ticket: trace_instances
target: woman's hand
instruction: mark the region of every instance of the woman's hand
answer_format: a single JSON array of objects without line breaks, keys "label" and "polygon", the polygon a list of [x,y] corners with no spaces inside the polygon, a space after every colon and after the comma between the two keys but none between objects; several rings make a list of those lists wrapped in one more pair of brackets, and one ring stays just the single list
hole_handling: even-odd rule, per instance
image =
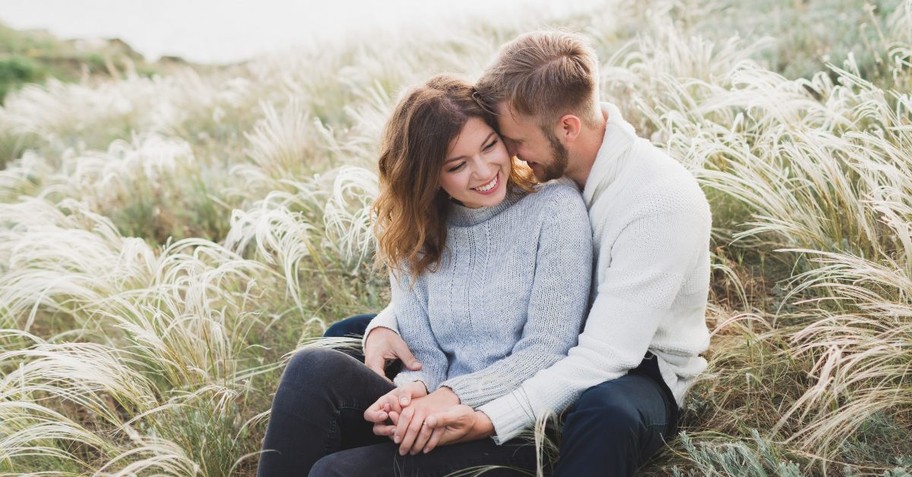
[{"label": "woman's hand", "polygon": [[391,413],[395,413],[396,419],[402,413],[403,408],[409,405],[413,399],[421,398],[427,396],[427,390],[423,382],[417,381],[397,387],[381,397],[365,411],[363,416],[366,421],[373,423],[373,433],[379,436],[393,436],[396,429],[396,420],[392,420],[392,424],[387,420],[391,418]]},{"label": "woman's hand", "polygon": [[[435,429],[426,425],[425,421],[428,416],[439,413],[459,404],[459,398],[450,388],[441,387],[426,397],[415,399],[409,405],[403,406],[401,412],[390,411],[391,420],[396,424],[393,436],[393,441],[400,445],[400,455],[410,454],[414,455],[424,451],[427,444],[434,438]],[[443,436],[444,429],[440,429],[440,436],[435,438],[439,441]]]}]

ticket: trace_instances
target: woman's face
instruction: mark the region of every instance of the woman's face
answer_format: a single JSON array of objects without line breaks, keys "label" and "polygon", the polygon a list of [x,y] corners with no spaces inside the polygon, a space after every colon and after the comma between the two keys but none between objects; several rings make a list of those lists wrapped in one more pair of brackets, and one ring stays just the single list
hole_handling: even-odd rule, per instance
[{"label": "woman's face", "polygon": [[496,132],[481,119],[473,117],[469,119],[455,139],[450,143],[439,178],[440,185],[447,194],[467,207],[473,208],[494,206],[503,201],[506,196],[506,185],[511,172],[511,159],[503,142]]}]

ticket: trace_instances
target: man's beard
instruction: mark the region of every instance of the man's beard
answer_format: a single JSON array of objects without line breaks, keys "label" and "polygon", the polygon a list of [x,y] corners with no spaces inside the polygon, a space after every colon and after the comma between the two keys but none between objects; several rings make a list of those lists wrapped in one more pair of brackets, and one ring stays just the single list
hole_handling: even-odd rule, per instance
[{"label": "man's beard", "polygon": [[550,144],[553,161],[547,165],[542,165],[543,169],[543,177],[539,178],[544,182],[562,177],[565,173],[568,166],[569,158],[568,151],[559,140],[551,131],[547,131],[546,136]]}]

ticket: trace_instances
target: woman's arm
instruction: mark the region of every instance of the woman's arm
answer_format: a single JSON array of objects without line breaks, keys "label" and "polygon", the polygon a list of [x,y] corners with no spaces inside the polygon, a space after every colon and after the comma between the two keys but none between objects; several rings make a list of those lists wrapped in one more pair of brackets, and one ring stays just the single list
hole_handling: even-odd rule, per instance
[{"label": "woman's arm", "polygon": [[398,386],[415,381],[421,381],[429,391],[434,390],[445,379],[448,366],[448,360],[437,341],[432,331],[427,311],[427,294],[424,283],[421,279],[414,280],[404,273],[397,275],[391,273],[391,305],[392,311],[400,327],[408,326],[409,332],[409,340],[408,345],[412,352],[422,365],[419,370],[403,370],[395,377],[394,382]]}]

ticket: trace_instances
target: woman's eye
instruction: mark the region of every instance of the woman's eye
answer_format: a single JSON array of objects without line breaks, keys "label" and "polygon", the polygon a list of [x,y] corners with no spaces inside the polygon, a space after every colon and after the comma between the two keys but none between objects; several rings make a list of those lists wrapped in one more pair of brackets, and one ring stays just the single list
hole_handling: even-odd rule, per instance
[{"label": "woman's eye", "polygon": [[493,149],[495,145],[496,145],[498,141],[496,139],[494,140],[493,140],[484,147],[484,150],[487,151]]},{"label": "woman's eye", "polygon": [[463,162],[449,169],[448,168],[448,172],[455,172],[461,169],[465,166],[465,162]]}]

